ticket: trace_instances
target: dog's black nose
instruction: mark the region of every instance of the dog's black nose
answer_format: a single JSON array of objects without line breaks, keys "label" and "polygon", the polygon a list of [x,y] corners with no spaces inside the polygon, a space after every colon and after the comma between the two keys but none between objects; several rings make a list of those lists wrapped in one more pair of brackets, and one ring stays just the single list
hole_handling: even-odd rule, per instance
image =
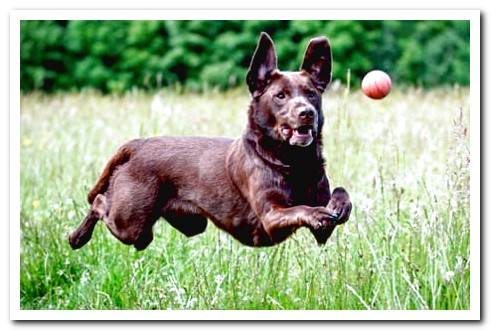
[{"label": "dog's black nose", "polygon": [[311,109],[310,109],[306,108],[308,109],[304,109],[299,112],[299,117],[302,119],[312,119],[314,116],[314,111]]}]

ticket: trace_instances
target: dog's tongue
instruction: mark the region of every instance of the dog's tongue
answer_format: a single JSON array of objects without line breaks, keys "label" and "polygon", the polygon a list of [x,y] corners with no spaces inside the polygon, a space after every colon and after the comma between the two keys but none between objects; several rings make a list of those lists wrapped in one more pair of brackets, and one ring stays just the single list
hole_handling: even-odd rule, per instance
[{"label": "dog's tongue", "polygon": [[282,133],[286,136],[290,136],[292,131],[292,129],[288,128],[282,128]]}]

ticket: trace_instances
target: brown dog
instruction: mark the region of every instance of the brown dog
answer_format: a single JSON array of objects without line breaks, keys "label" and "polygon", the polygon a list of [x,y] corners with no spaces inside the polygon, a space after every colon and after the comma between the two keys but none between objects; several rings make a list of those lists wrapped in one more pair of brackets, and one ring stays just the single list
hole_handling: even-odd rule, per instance
[{"label": "brown dog", "polygon": [[146,248],[153,239],[152,225],[161,217],[187,236],[194,236],[205,231],[208,219],[244,244],[252,246],[270,246],[282,242],[303,225],[310,229],[319,244],[325,243],[337,224],[347,221],[351,210],[349,196],[343,188],[336,188],[331,196],[328,180],[325,174],[321,136],[323,121],[321,95],[331,80],[331,52],[328,40],[322,37],[312,39],[306,51],[300,72],[279,72],[274,47],[269,36],[262,32],[247,75],[247,83],[252,96],[247,127],[242,137],[236,140],[221,138],[187,137],[159,137],[133,140],[122,146],[109,162],[88,197],[91,206],[87,216],[77,230],[70,235],[69,241],[72,248],[80,248],[89,241],[97,221],[101,218],[115,237],[139,250]]}]

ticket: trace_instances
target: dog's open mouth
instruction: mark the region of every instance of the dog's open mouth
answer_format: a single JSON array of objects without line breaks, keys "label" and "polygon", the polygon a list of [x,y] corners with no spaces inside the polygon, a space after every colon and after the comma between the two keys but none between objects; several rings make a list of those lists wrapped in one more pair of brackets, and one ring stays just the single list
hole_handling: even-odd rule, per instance
[{"label": "dog's open mouth", "polygon": [[313,131],[314,129],[312,125],[303,125],[296,128],[292,128],[288,126],[284,125],[281,130],[281,132],[284,137],[288,141],[290,145],[295,145],[304,147],[310,145],[313,140]]},{"label": "dog's open mouth", "polygon": [[312,136],[312,132],[313,128],[311,125],[304,125],[297,128],[298,129],[293,129],[293,135],[298,137],[311,136]]}]

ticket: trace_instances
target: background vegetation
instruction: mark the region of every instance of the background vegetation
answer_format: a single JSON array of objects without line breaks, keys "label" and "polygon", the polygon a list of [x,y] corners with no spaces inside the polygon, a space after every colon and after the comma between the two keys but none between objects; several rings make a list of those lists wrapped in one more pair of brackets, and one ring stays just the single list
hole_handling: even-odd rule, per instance
[{"label": "background vegetation", "polygon": [[88,209],[86,195],[109,157],[126,140],[139,136],[170,135],[204,135],[238,137],[245,126],[248,97],[246,90],[181,95],[165,90],[162,97],[139,92],[105,96],[92,92],[48,95],[35,93],[21,98],[21,293],[21,309],[469,309],[470,296],[469,224],[469,115],[468,92],[466,88],[396,90],[382,101],[371,101],[358,91],[349,93],[343,89],[327,92],[325,100],[324,154],[327,160],[326,169],[333,186],[343,185],[350,192],[354,207],[350,220],[338,228],[325,246],[319,248],[308,229],[302,229],[286,242],[271,248],[246,248],[210,223],[205,233],[189,239],[162,220],[156,224],[155,240],[144,252],[138,252],[116,240],[101,221],[97,226],[93,239],[82,250],[72,251],[68,244],[67,234],[77,227]]},{"label": "background vegetation", "polygon": [[260,31],[269,32],[276,43],[281,68],[287,70],[297,69],[309,39],[318,35],[328,36],[333,46],[334,66],[334,77],[344,82],[349,68],[355,84],[367,71],[376,68],[387,71],[398,84],[413,84],[425,86],[469,84],[469,37],[470,27],[467,21],[266,21],[21,21],[21,87],[22,91],[41,90],[47,91],[78,90],[88,87],[98,89],[104,92],[121,92],[135,87],[149,89],[172,85],[184,86],[187,90],[202,90],[210,87],[227,88],[241,85]]}]

